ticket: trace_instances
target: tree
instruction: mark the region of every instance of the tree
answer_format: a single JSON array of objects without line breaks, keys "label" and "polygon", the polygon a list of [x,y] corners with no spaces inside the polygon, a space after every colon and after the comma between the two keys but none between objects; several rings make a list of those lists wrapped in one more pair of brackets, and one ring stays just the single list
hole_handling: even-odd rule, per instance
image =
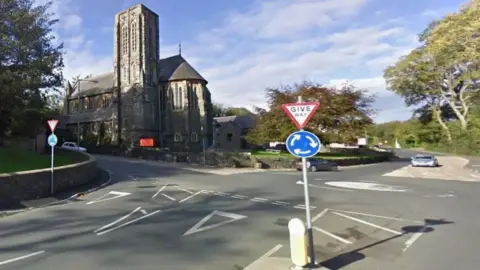
[{"label": "tree", "polygon": [[357,89],[352,86],[346,85],[339,89],[326,87],[312,82],[304,82],[302,83],[277,89],[273,88],[266,89],[266,93],[269,110],[256,109],[257,121],[255,128],[252,129],[247,136],[248,141],[255,144],[262,144],[274,141],[284,141],[296,128],[285,114],[281,106],[283,104],[296,102],[298,96],[302,96],[305,101],[320,101],[321,105],[316,114],[314,115],[305,129],[316,133],[321,139],[323,143],[336,142],[346,142],[344,143],[356,142],[357,137],[364,135],[367,125],[371,124],[373,120],[369,117],[375,112],[371,109],[371,104],[374,100],[372,96],[367,96],[364,90]]},{"label": "tree", "polygon": [[[0,0],[0,39],[1,43],[0,50],[0,145],[6,131],[22,126],[22,121],[27,119],[32,120],[29,116],[36,115],[46,104],[46,93],[41,89],[51,89],[61,86],[62,80],[61,68],[63,67],[62,44],[54,46],[51,28],[58,20],[51,19],[52,14],[46,13],[51,3],[34,7],[34,0]],[[31,133],[43,123],[28,123],[33,130],[26,133]]]},{"label": "tree", "polygon": [[246,108],[240,107],[225,107],[224,105],[217,103],[213,103],[213,111],[214,117],[233,116],[245,116],[247,115],[252,116],[255,114]]}]

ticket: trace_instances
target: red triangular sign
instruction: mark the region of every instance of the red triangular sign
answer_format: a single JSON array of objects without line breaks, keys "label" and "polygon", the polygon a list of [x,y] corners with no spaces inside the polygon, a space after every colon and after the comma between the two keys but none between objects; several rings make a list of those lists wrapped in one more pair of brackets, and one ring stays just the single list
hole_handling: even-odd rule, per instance
[{"label": "red triangular sign", "polygon": [[58,120],[52,119],[53,120],[48,120],[48,124],[50,128],[51,132],[55,132],[54,131],[58,123]]},{"label": "red triangular sign", "polygon": [[320,102],[304,102],[302,103],[296,103],[282,104],[282,108],[288,116],[291,119],[298,129],[302,129],[306,126],[309,121],[313,116],[320,105]]}]

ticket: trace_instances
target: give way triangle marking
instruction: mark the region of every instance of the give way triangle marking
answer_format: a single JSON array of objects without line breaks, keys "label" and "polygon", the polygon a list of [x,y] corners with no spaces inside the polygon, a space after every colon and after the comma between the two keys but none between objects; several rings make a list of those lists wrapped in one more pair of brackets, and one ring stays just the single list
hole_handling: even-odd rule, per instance
[{"label": "give way triangle marking", "polygon": [[[120,198],[126,196],[131,195],[131,193],[114,191],[111,191],[103,195],[96,199],[86,203],[87,205],[96,203],[110,200]],[[113,197],[109,197],[109,195],[113,195]]]},{"label": "give way triangle marking", "polygon": [[[185,232],[183,236],[185,236],[199,232],[200,232],[211,229],[230,223],[243,219],[248,217],[242,215],[225,212],[215,210],[210,214],[205,217],[196,224],[186,232]],[[208,220],[215,216],[215,215],[224,217],[230,219],[218,223],[206,226],[203,226]]]}]

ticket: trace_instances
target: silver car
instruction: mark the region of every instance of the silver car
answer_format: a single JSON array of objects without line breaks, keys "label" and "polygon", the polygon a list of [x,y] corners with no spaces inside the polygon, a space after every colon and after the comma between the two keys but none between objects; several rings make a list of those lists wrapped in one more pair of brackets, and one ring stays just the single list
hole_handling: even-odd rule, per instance
[{"label": "silver car", "polygon": [[411,158],[411,163],[412,167],[438,167],[439,165],[438,161],[436,157],[432,155],[417,155]]}]

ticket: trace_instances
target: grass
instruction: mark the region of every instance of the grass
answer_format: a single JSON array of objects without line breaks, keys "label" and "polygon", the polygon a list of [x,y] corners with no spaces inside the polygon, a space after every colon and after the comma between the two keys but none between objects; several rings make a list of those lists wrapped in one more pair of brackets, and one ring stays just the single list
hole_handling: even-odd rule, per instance
[{"label": "grass", "polygon": [[[23,171],[33,170],[37,169],[50,168],[51,164],[50,155],[48,154],[40,154],[27,151],[22,151],[17,149],[11,148],[4,148],[0,147],[0,174],[5,173],[9,173]],[[78,158],[76,158],[72,155],[70,155],[61,152],[54,156],[54,166],[57,167],[66,165],[74,163],[78,161]]]},{"label": "grass", "polygon": [[[351,153],[320,153],[315,156],[315,157],[327,160],[351,159],[361,159],[370,157],[373,155],[359,155]],[[292,159],[297,158],[291,154],[287,152],[277,153],[268,152],[264,151],[254,151],[256,152],[252,152],[252,156],[258,158],[287,158]]]}]

